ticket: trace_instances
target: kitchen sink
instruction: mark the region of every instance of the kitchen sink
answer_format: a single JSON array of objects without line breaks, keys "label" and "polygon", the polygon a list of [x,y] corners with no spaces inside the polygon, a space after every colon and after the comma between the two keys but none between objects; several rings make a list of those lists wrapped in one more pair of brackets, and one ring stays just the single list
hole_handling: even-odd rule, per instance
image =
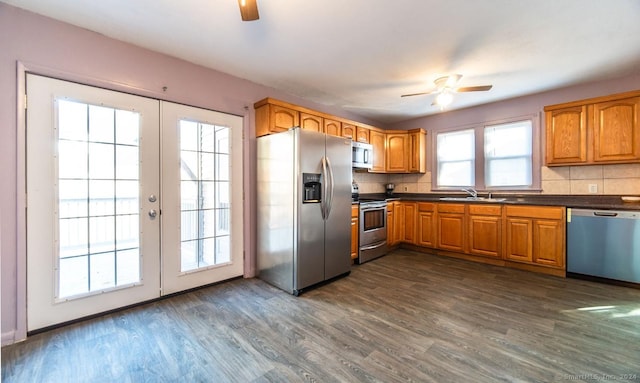
[{"label": "kitchen sink", "polygon": [[481,202],[490,203],[501,202],[506,201],[506,198],[495,198],[479,197],[475,197],[469,196],[467,197],[441,197],[440,200],[445,201],[471,202]]}]

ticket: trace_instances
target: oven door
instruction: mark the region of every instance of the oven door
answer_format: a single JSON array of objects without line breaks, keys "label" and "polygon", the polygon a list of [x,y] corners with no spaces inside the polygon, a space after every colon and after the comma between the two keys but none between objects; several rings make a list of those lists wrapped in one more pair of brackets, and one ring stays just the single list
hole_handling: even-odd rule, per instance
[{"label": "oven door", "polygon": [[360,226],[359,239],[360,237],[358,263],[363,263],[386,254],[388,250],[386,241],[387,235],[386,221],[387,217],[387,207],[386,202],[365,203],[361,203],[360,208],[360,218],[359,222]]}]

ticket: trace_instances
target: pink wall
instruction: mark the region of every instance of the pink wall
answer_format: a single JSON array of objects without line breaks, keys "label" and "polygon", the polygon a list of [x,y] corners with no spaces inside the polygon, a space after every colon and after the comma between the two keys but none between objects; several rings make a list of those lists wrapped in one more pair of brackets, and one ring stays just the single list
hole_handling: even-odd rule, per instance
[{"label": "pink wall", "polygon": [[[246,134],[244,179],[249,188],[249,197],[245,211],[245,249],[252,260],[255,253],[255,212],[253,208],[255,176],[255,133],[253,103],[265,97],[272,97],[338,116],[375,125],[375,121],[369,121],[351,113],[312,103],[270,88],[181,60],[108,38],[102,35],[28,12],[0,3],[0,104],[0,172],[2,179],[0,186],[0,234],[2,241],[0,249],[1,271],[1,328],[3,345],[24,337],[25,287],[18,285],[18,273],[25,269],[18,263],[18,253],[23,234],[18,226],[18,214],[17,181],[21,171],[18,167],[18,157],[17,70],[18,62],[37,73],[200,107],[245,116],[244,128]],[[253,262],[247,262],[246,275],[252,275],[254,268]],[[168,88],[166,92],[161,91],[164,86]]]}]

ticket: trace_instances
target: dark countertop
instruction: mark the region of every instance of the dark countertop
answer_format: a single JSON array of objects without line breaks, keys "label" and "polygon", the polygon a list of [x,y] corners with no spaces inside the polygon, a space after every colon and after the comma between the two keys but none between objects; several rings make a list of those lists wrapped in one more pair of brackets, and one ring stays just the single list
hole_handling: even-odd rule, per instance
[{"label": "dark countertop", "polygon": [[[621,195],[564,195],[520,194],[507,194],[493,193],[491,198],[506,198],[506,200],[497,202],[489,202],[493,204],[516,205],[562,206],[573,208],[620,210],[640,210],[640,202],[635,202],[631,203],[622,201]],[[366,194],[361,194],[359,198],[376,199],[385,199],[389,201],[397,200],[406,201],[436,202],[457,203],[474,203],[485,204],[490,203],[470,200],[466,201],[451,201],[441,200],[442,197],[466,197],[468,194],[458,193],[427,193],[423,194],[411,193],[398,193],[388,196],[383,193],[368,193]],[[479,193],[481,197],[486,197],[486,193]]]}]

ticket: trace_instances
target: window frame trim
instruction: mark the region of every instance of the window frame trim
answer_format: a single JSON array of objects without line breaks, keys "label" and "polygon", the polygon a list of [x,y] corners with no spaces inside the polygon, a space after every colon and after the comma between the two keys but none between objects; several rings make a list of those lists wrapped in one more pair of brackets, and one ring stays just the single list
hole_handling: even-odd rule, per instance
[{"label": "window frame trim", "polygon": [[[504,192],[541,192],[541,168],[542,166],[540,113],[536,114],[529,114],[462,125],[450,126],[432,130],[433,138],[431,141],[431,150],[432,172],[431,177],[432,185],[432,191],[437,192],[441,192],[460,191],[459,187],[446,187],[438,185],[438,168],[437,135],[441,133],[451,133],[464,130],[474,130],[475,142],[475,185],[472,186],[478,191],[491,192],[499,191]],[[489,126],[515,123],[527,120],[531,120],[532,136],[531,161],[532,165],[532,184],[528,187],[514,187],[512,186],[487,188],[485,184],[485,167],[484,138],[484,129]]]}]

